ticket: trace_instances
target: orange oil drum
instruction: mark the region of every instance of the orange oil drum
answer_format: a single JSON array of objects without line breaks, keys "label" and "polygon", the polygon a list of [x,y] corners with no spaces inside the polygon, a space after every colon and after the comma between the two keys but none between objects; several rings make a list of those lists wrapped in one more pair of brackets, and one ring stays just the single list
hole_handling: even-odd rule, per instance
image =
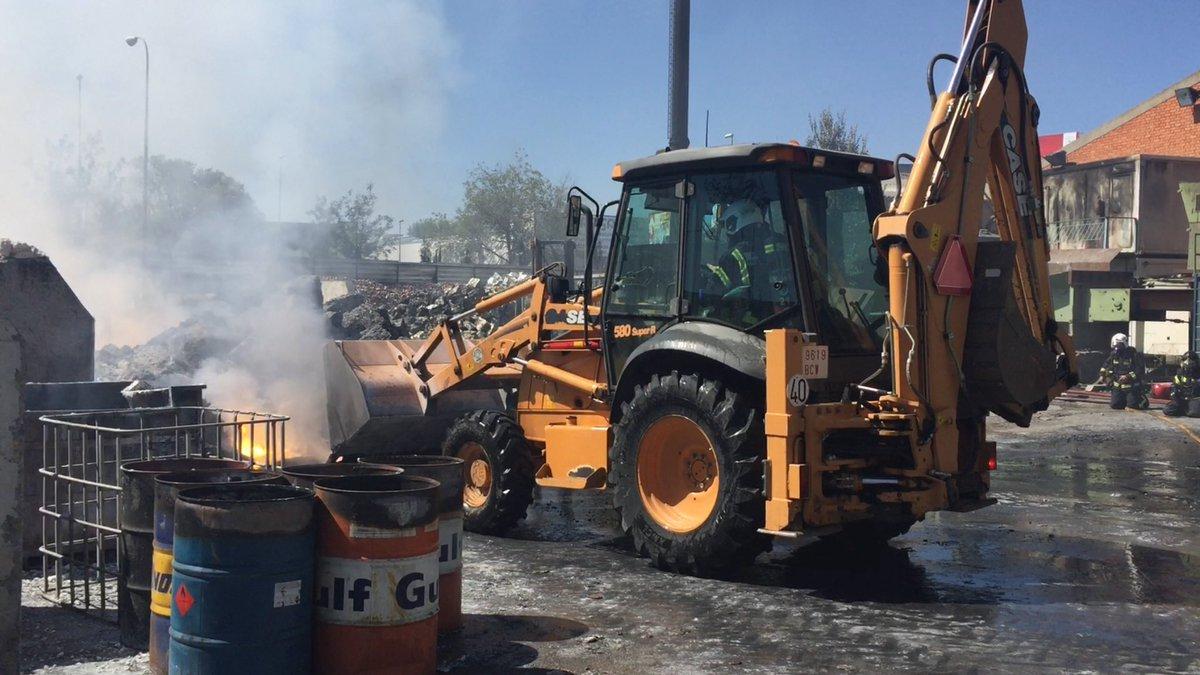
[{"label": "orange oil drum", "polygon": [[314,486],[319,505],[317,509],[317,558],[315,578],[313,672],[335,675],[366,673],[434,673],[437,661],[439,551],[438,542],[438,483],[431,479],[401,475],[346,476],[318,479]]},{"label": "orange oil drum", "polygon": [[360,459],[360,462],[370,462],[376,465],[391,465],[403,469],[406,475],[429,478],[440,482],[439,499],[439,632],[443,633],[457,630],[462,627],[462,607],[463,490],[465,481],[465,462],[461,458],[438,455],[410,455],[390,454]]}]

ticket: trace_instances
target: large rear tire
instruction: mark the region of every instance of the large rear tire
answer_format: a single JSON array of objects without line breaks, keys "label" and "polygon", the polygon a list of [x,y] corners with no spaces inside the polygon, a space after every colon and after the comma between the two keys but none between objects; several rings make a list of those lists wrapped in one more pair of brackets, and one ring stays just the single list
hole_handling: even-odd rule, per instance
[{"label": "large rear tire", "polygon": [[483,534],[501,535],[525,517],[533,498],[534,470],[532,453],[520,428],[511,418],[495,411],[474,411],[458,419],[448,430],[443,446],[443,454],[461,458],[465,461],[467,474],[463,493],[464,529]]},{"label": "large rear tire", "polygon": [[765,439],[759,414],[744,395],[733,392],[718,381],[676,373],[652,376],[647,384],[636,386],[632,399],[624,405],[610,453],[609,488],[624,531],[631,535],[635,549],[660,568],[688,574],[713,575],[749,563],[760,553],[770,548],[770,539],[758,533],[763,518],[762,467]]}]

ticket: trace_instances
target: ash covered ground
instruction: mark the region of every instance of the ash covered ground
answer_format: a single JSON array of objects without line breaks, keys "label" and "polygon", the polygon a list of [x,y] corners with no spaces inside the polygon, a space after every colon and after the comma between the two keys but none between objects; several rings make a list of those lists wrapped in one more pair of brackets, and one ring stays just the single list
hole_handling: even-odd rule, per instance
[{"label": "ash covered ground", "polygon": [[[935,514],[877,554],[849,560],[820,543],[779,545],[732,580],[704,580],[658,572],[624,546],[605,495],[542,490],[528,521],[507,539],[469,535],[465,546],[464,631],[440,644],[442,672],[565,671],[574,673],[860,671],[1195,671],[1200,669],[1200,446],[1200,419],[1166,420],[1157,412],[1112,411],[1095,403],[1055,403],[1027,430],[994,421],[1000,463],[992,488],[1000,504],[971,514]],[[116,646],[116,627],[63,610],[38,607],[27,592],[22,652],[25,669],[41,672],[140,672],[146,659]]]}]

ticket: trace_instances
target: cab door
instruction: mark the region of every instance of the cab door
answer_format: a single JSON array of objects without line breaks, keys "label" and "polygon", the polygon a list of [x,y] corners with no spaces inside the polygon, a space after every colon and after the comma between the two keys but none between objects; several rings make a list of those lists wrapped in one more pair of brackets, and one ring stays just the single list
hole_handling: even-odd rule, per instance
[{"label": "cab door", "polygon": [[682,215],[681,183],[673,180],[626,187],[616,225],[604,298],[605,348],[609,382],[616,382],[631,352],[678,317]]}]

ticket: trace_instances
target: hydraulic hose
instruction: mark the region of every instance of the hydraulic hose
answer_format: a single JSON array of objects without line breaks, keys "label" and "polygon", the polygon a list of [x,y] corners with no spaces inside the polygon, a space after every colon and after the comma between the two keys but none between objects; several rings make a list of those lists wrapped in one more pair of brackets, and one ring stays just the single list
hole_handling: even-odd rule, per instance
[{"label": "hydraulic hose", "polygon": [[939,53],[932,58],[927,68],[927,84],[928,94],[930,99],[931,109],[936,105],[937,95],[934,80],[934,70],[937,63],[941,61],[947,61],[953,63],[957,63],[958,59],[956,56],[946,53]]}]

